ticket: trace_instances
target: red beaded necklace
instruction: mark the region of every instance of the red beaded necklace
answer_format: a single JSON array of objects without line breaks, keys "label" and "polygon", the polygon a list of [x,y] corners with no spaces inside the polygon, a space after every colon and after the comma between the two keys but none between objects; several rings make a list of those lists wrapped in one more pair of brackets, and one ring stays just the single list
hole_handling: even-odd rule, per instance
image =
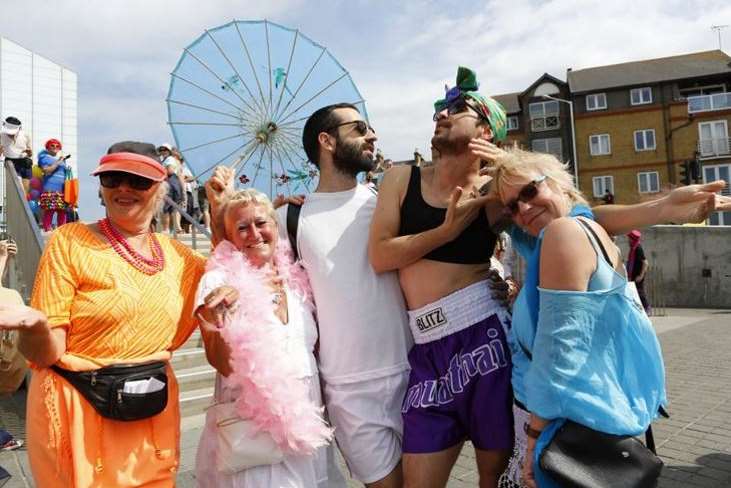
[{"label": "red beaded necklace", "polygon": [[153,258],[149,259],[134,250],[124,236],[110,223],[107,217],[98,222],[99,228],[102,233],[110,243],[113,249],[126,261],[138,270],[147,275],[152,275],[160,271],[164,268],[164,256],[157,238],[151,233],[147,234]]}]

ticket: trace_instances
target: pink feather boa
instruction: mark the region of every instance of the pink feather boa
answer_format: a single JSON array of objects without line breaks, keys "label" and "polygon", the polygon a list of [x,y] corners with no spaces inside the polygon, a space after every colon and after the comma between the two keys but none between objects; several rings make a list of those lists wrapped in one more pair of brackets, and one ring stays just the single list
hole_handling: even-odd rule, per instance
[{"label": "pink feather boa", "polygon": [[[207,271],[218,270],[225,273],[225,282],[239,291],[238,306],[228,314],[222,336],[231,349],[232,374],[223,380],[227,388],[238,388],[240,392],[235,401],[235,410],[241,418],[250,419],[262,431],[269,433],[284,453],[304,455],[312,454],[317,448],[328,444],[334,433],[322,418],[322,409],[310,401],[307,386],[296,377],[296,372],[282,349],[276,327],[285,327],[273,322],[273,294],[268,285],[267,268],[256,268],[227,240],[217,245],[206,266]],[[293,262],[288,242],[280,240],[273,259],[278,271],[292,293],[305,303],[308,311],[312,310],[311,288],[304,270]]]}]

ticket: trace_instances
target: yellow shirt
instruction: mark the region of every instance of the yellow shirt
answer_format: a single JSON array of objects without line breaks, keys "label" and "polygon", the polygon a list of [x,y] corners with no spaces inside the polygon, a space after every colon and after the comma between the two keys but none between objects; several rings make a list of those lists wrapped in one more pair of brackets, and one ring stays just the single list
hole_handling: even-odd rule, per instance
[{"label": "yellow shirt", "polygon": [[[40,262],[33,291],[32,306],[46,313],[51,327],[64,327],[67,335],[66,351],[57,364],[70,370],[91,370],[111,364],[170,359],[171,352],[185,342],[196,326],[193,309],[196,287],[204,268],[205,259],[180,243],[158,234],[165,261],[164,270],[150,276],[140,272],[116,253],[109,243],[91,231],[85,224],[73,223],[61,227],[53,233]],[[168,368],[169,397],[166,409],[155,417],[131,422],[121,422],[104,418],[68,383],[49,369],[43,368],[34,373],[29,392],[27,411],[28,449],[33,473],[37,486],[99,486],[173,486],[179,457],[179,424],[178,389],[172,369]]]}]

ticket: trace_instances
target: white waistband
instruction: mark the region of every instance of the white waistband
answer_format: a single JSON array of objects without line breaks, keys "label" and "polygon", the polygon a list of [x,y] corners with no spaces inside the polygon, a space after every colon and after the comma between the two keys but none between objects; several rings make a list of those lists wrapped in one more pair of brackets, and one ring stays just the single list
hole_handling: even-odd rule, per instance
[{"label": "white waistband", "polygon": [[467,328],[479,322],[492,315],[497,314],[504,323],[508,313],[504,306],[492,297],[492,292],[486,279],[454,292],[449,295],[418,309],[408,311],[409,323],[416,344],[423,344],[437,340]]}]

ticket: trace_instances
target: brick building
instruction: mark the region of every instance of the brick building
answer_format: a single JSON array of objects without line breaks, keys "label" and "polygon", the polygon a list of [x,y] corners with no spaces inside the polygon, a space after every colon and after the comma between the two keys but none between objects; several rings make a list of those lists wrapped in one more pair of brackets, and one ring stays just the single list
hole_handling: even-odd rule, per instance
[{"label": "brick building", "polygon": [[[655,197],[664,190],[685,182],[685,174],[700,181],[709,181],[721,178],[731,182],[731,142],[728,135],[728,126],[731,119],[731,57],[719,50],[575,70],[568,69],[566,84],[545,73],[524,92],[496,96],[519,124],[509,132],[509,140],[516,140],[525,147],[561,155],[562,160],[571,162],[571,120],[566,115],[569,103],[546,104],[548,96],[569,100],[573,103],[576,147],[580,188],[588,198],[601,199],[607,190],[613,194],[617,203],[630,203]],[[731,225],[731,212],[714,215],[709,224]],[[558,116],[556,131],[548,131],[540,118],[549,116]],[[544,93],[547,82],[556,88],[554,93]],[[536,105],[542,97],[544,101],[542,108]]]}]

